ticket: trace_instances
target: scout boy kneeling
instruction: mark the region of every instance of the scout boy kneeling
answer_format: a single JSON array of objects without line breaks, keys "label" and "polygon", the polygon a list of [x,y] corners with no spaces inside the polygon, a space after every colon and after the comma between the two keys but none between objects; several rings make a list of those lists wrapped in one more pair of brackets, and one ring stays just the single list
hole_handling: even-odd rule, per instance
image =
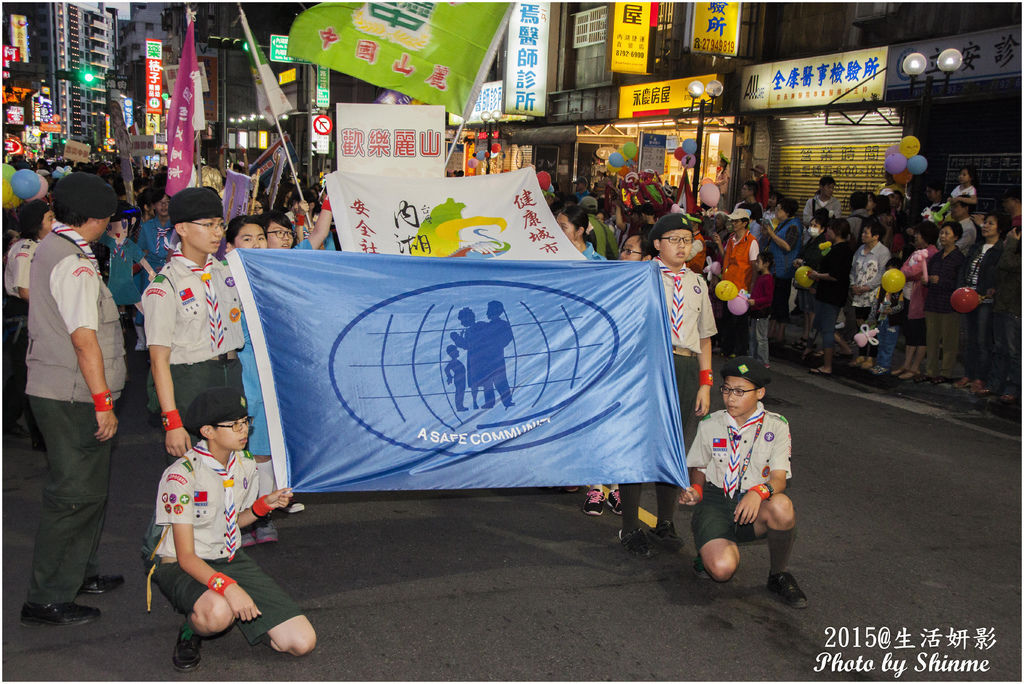
[{"label": "scout boy kneeling", "polygon": [[791,438],[787,421],[781,415],[765,411],[761,403],[771,378],[765,366],[751,356],[732,358],[720,371],[724,383],[720,388],[726,408],[711,414],[699,423],[692,451],[687,455],[691,485],[680,495],[680,504],[695,506],[691,525],[699,555],[694,562],[694,571],[720,582],[728,581],[736,571],[740,558],[738,544],[768,536],[770,567],[767,588],[793,608],[805,608],[808,600],[786,568],[795,533],[795,516],[792,501],[783,493],[790,472]]},{"label": "scout boy kneeling", "polygon": [[190,671],[199,665],[201,638],[224,632],[235,623],[251,645],[267,640],[273,649],[299,656],[314,650],[317,636],[309,621],[288,595],[241,550],[240,529],[288,504],[293,493],[285,487],[257,499],[259,482],[256,462],[244,451],[251,423],[243,394],[231,387],[214,387],[201,392],[187,408],[183,424],[199,441],[162,474],[156,505],[156,524],[170,527],[172,534],[164,534],[155,552],[161,558],[152,577],[175,608],[188,617],[179,632],[172,661],[177,670]]}]

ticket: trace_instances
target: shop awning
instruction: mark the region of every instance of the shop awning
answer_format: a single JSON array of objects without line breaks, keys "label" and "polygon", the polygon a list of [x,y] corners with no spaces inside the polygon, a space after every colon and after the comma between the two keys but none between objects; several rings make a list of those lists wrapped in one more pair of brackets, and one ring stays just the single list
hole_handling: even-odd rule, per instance
[{"label": "shop awning", "polygon": [[543,127],[530,127],[508,126],[502,125],[501,129],[502,137],[510,143],[522,145],[535,145],[572,143],[576,142],[577,129],[576,125],[549,126]]}]

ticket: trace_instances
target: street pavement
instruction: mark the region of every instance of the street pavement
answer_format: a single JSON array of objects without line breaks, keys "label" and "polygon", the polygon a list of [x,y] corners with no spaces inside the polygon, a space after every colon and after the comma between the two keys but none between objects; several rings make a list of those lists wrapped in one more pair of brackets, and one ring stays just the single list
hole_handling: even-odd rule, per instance
[{"label": "street pavement", "polygon": [[[584,493],[534,488],[462,491],[299,494],[307,511],[275,518],[282,541],[249,550],[256,561],[292,593],[318,631],[318,649],[301,660],[249,645],[236,629],[204,643],[199,671],[187,675],[174,672],[169,659],[180,620],[155,586],[152,612],[147,613],[145,579],[138,551],[164,463],[161,431],[144,416],[145,359],[130,351],[130,383],[118,408],[121,426],[115,445],[107,521],[101,544],[104,571],[124,573],[126,586],[108,595],[80,599],[104,611],[97,623],[63,628],[20,626],[46,462],[25,440],[3,438],[3,679],[14,680],[896,680],[882,665],[906,664],[899,680],[1021,680],[1021,448],[1019,411],[992,410],[950,387],[881,386],[860,375],[816,379],[794,360],[776,359],[766,406],[788,417],[793,435],[793,478],[787,491],[795,503],[799,530],[790,568],[810,600],[807,610],[791,610],[764,590],[769,555],[764,541],[743,547],[741,567],[729,584],[695,578],[689,567],[694,552],[687,510],[675,518],[686,548],[642,561],[628,556],[616,539],[619,519],[609,512],[595,519],[580,513]],[[653,487],[647,486],[642,505],[653,511]],[[948,671],[954,667],[988,667],[974,672]],[[920,671],[931,661],[946,671]]]}]

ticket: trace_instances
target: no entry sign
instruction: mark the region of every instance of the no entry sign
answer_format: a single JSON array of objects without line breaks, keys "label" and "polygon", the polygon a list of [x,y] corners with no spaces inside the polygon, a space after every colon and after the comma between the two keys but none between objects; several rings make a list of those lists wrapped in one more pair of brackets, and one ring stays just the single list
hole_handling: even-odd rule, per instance
[{"label": "no entry sign", "polygon": [[320,135],[329,135],[332,129],[332,121],[327,115],[318,115],[313,118],[312,124],[314,132]]}]

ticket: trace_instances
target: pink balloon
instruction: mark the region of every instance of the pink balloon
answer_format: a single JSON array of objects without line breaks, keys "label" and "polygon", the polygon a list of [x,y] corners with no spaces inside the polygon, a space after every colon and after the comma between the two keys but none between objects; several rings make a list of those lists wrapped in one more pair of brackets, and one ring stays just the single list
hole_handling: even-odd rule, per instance
[{"label": "pink balloon", "polygon": [[855,343],[858,347],[865,347],[868,343],[868,339],[866,334],[862,333],[856,333],[853,338]]},{"label": "pink balloon", "polygon": [[710,274],[715,275],[719,275],[721,272],[721,263],[717,261],[712,261],[708,268]]},{"label": "pink balloon", "polygon": [[728,309],[733,315],[740,316],[746,313],[749,308],[749,302],[744,296],[737,296],[727,302]]},{"label": "pink balloon", "polygon": [[721,196],[719,188],[713,183],[709,183],[701,186],[698,195],[701,202],[708,206],[712,207],[717,206]]},{"label": "pink balloon", "polygon": [[906,170],[908,159],[902,154],[898,152],[896,154],[888,155],[885,160],[885,170],[892,175],[896,175],[901,173]]},{"label": "pink balloon", "polygon": [[467,166],[472,169],[474,169],[479,165],[479,161],[474,157],[470,158],[467,162]]},{"label": "pink balloon", "polygon": [[47,179],[40,174],[40,187],[38,192],[32,197],[27,201],[40,200],[44,199],[49,191],[49,185]]},{"label": "pink balloon", "polygon": [[683,166],[686,168],[693,168],[696,164],[696,157],[691,154],[685,154],[682,159]]}]

